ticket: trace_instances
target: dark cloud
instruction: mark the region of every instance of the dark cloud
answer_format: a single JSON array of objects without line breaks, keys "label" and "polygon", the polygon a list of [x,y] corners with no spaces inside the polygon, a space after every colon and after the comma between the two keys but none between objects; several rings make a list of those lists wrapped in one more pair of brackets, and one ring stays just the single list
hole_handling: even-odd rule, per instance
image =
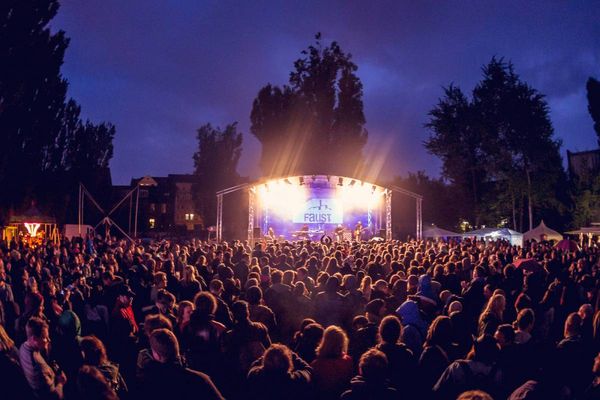
[{"label": "dark cloud", "polygon": [[65,0],[52,27],[65,30],[72,41],[62,70],[70,82],[70,94],[82,104],[84,115],[95,121],[106,120],[116,123],[115,156],[112,162],[113,180],[122,184],[135,175],[191,172],[196,129],[206,121],[220,126],[235,120],[246,135],[240,173],[258,176],[257,161],[261,146],[249,133],[249,117],[253,97],[265,83],[284,84],[293,62],[320,30],[326,40],[337,40],[355,59],[364,85],[367,126],[371,134],[368,149],[368,157],[382,159],[383,178],[421,169],[434,174],[439,171],[439,161],[427,154],[421,145],[429,133],[423,128],[428,112],[442,93],[441,87],[453,82],[469,92],[481,76],[481,66],[496,54],[512,61],[521,77],[547,95],[557,136],[563,139],[566,148],[579,150],[594,147],[595,138],[586,108],[584,83],[589,75],[600,76],[600,8],[593,2],[438,2],[376,2],[268,1],[240,2],[217,1],[103,0],[85,1]]}]

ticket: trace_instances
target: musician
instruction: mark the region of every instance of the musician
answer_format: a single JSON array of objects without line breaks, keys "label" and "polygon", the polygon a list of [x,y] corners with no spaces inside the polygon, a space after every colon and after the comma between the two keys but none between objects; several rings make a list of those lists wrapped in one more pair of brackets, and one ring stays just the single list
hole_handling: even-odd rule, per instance
[{"label": "musician", "polygon": [[298,236],[307,239],[309,239],[309,226],[306,224],[304,224],[300,230],[300,232]]},{"label": "musician", "polygon": [[267,239],[271,240],[269,241],[274,241],[276,238],[274,231],[275,230],[271,227],[269,227],[268,230],[267,235]]},{"label": "musician", "polygon": [[335,228],[334,232],[337,241],[340,242],[343,240],[344,227],[340,224]]},{"label": "musician", "polygon": [[361,241],[361,236],[363,229],[362,222],[360,221],[359,220],[355,227],[354,232],[355,240],[357,241]]}]

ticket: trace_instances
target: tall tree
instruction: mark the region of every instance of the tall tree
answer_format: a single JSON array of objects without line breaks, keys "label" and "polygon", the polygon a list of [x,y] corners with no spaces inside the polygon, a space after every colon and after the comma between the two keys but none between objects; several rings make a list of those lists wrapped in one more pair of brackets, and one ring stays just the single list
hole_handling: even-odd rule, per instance
[{"label": "tall tree", "polygon": [[[533,217],[534,206],[542,200],[552,196],[555,192],[555,186],[564,173],[560,151],[561,141],[554,138],[554,132],[549,115],[549,109],[544,96],[526,83],[515,73],[513,65],[501,59],[493,58],[483,69],[484,77],[473,91],[473,104],[480,119],[480,124],[486,131],[487,154],[493,168],[493,177],[513,192],[512,198],[523,198],[527,204],[528,230],[534,227]],[[521,224],[521,230],[526,228]]]},{"label": "tall tree", "polygon": [[478,225],[482,216],[482,211],[480,207],[484,190],[483,186],[487,178],[486,160],[483,148],[485,140],[482,136],[482,130],[478,129],[473,109],[470,101],[458,87],[451,85],[444,89],[444,97],[439,100],[437,105],[429,112],[430,120],[425,126],[431,130],[432,134],[424,144],[427,150],[442,159],[442,175],[459,189],[458,193],[462,194],[462,207],[461,214]]},{"label": "tall tree", "polygon": [[49,167],[44,162],[56,136],[61,128],[61,117],[64,107],[67,84],[59,72],[68,43],[63,30],[52,34],[48,26],[51,19],[56,15],[59,5],[58,1],[13,0],[2,2],[0,9],[0,108],[0,130],[3,136],[3,144],[0,148],[0,185],[7,189],[1,200],[4,206],[16,206],[24,196],[32,192],[42,171]]},{"label": "tall tree", "polygon": [[253,103],[251,115],[251,132],[263,144],[260,164],[264,174],[270,176],[286,175],[293,173],[308,173],[355,174],[360,170],[362,159],[362,150],[367,140],[368,134],[364,126],[365,122],[362,99],[362,84],[356,73],[357,67],[352,61],[351,55],[344,52],[335,41],[325,47],[321,41],[321,34],[316,34],[316,43],[302,52],[302,57],[295,61],[288,84],[281,87],[267,85],[261,89]]},{"label": "tall tree", "polygon": [[[453,182],[460,183],[471,196],[477,214],[480,218],[475,219],[476,225],[487,218],[489,224],[504,219],[512,219],[513,228],[524,230],[523,213],[527,208],[528,227],[533,228],[534,208],[556,207],[556,189],[558,182],[564,182],[564,173],[560,151],[561,142],[555,138],[547,104],[543,95],[520,79],[511,63],[507,63],[500,59],[492,59],[483,69],[483,78],[472,91],[472,101],[465,97],[459,89],[452,87],[445,90],[445,96],[430,113],[431,119],[427,125],[433,133],[425,144],[428,150],[442,159],[444,176]],[[470,189],[463,183],[467,177],[473,182]]]},{"label": "tall tree", "polygon": [[587,82],[586,86],[587,92],[588,106],[588,110],[594,122],[594,129],[598,138],[598,144],[600,147],[600,82],[594,78],[590,77]]},{"label": "tall tree", "polygon": [[[112,154],[112,141],[115,130],[111,124],[95,125],[88,121],[84,124],[80,118],[80,108],[74,100],[66,101],[67,82],[62,76],[60,70],[69,41],[63,31],[51,32],[48,25],[59,9],[58,0],[9,0],[0,3],[0,108],[0,130],[4,144],[0,148],[0,185],[5,189],[0,197],[0,207],[3,211],[10,207],[18,208],[26,204],[28,198],[44,198],[49,205],[57,205],[65,210],[68,206],[68,194],[76,188],[77,180],[83,176],[93,174],[96,167],[107,167]],[[58,215],[60,210],[53,209]]]},{"label": "tall tree", "polygon": [[196,198],[197,210],[201,215],[206,226],[215,224],[216,211],[216,191],[238,184],[240,179],[237,169],[242,149],[242,134],[237,131],[237,123],[228,124],[224,129],[214,127],[209,123],[200,127],[197,132],[198,150],[193,156],[197,181],[195,190],[197,194]]}]

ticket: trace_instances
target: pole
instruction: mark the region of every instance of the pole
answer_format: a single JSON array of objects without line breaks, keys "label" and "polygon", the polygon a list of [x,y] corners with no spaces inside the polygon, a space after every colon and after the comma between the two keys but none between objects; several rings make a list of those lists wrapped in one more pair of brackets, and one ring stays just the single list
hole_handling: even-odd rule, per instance
[{"label": "pole", "polygon": [[81,238],[81,233],[82,217],[81,212],[82,214],[82,188],[80,183],[79,187],[78,200],[78,233]]},{"label": "pole", "polygon": [[417,240],[421,240],[422,238],[422,198],[417,198],[416,201],[416,230],[416,234]]},{"label": "pole", "polygon": [[139,199],[140,185],[138,184],[136,188],[137,192],[136,197],[136,207],[135,211],[134,230],[134,237],[137,237],[138,216],[139,204]]},{"label": "pole", "polygon": [[132,217],[133,205],[133,199],[131,195],[130,198],[130,205],[129,209],[128,228],[128,232],[130,236],[131,234]]}]

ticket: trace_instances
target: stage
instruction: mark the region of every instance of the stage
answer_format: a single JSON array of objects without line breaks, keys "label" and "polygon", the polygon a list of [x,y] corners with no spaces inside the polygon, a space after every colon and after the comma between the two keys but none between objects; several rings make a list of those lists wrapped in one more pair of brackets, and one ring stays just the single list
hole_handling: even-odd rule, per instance
[{"label": "stage", "polygon": [[422,228],[421,215],[422,197],[415,193],[396,187],[389,188],[369,182],[343,176],[321,175],[299,175],[272,179],[267,179],[251,184],[240,185],[217,192],[217,240],[222,240],[223,196],[241,190],[248,190],[248,239],[252,244],[258,240],[325,240],[342,241],[351,240],[364,241],[378,238],[392,240],[392,224],[391,215],[392,193],[398,192],[416,199],[417,211],[417,228],[416,237],[420,239]]}]

